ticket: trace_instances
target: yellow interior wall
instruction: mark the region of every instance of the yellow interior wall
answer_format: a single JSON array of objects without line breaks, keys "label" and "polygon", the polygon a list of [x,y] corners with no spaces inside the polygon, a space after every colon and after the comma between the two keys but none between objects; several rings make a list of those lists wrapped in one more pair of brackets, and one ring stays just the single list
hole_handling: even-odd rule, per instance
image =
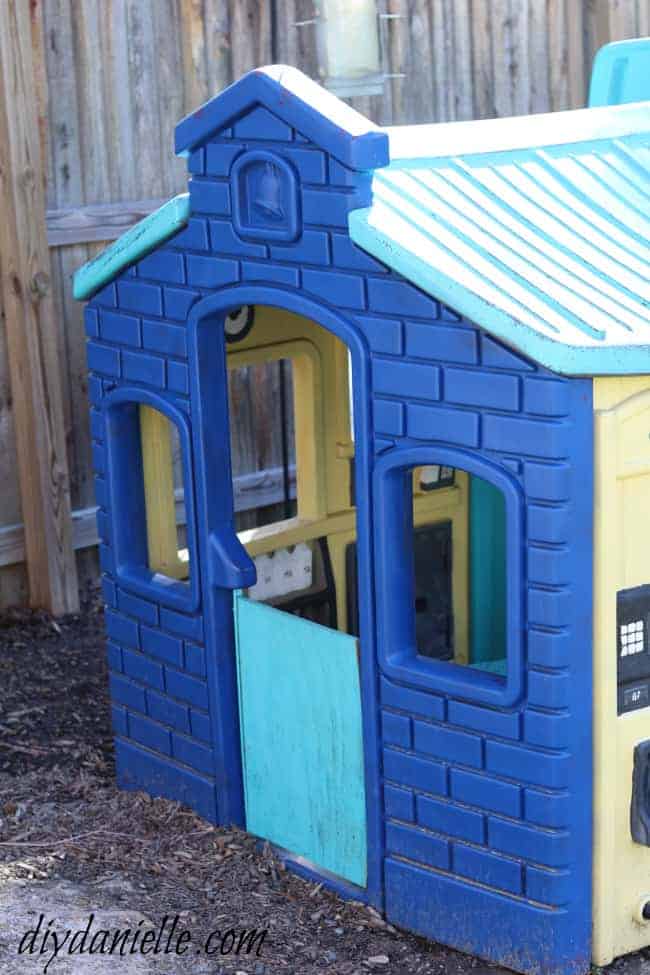
[{"label": "yellow interior wall", "polygon": [[634,843],[630,831],[630,806],[632,787],[633,752],[636,744],[650,737],[650,707],[617,716],[617,659],[616,594],[620,590],[650,583],[650,376],[634,377],[599,377],[594,380],[595,429],[594,596],[594,816],[593,961],[598,965],[608,964],[612,959],[650,944],[650,923],[641,919],[641,907],[650,897],[650,848]]},{"label": "yellow interior wall", "polygon": [[188,578],[188,562],[179,552],[176,519],[171,431],[170,421],[159,411],[143,404],[139,408],[140,431],[143,471],[149,568],[154,572],[159,572],[176,579]]},{"label": "yellow interior wall", "polygon": [[[349,356],[347,348],[339,339],[307,318],[276,308],[256,306],[255,325],[243,341],[227,347],[228,368],[291,357],[293,365],[298,511],[298,517],[239,532],[239,538],[252,556],[326,536],[336,589],[338,626],[344,631],[347,627],[345,552],[347,547],[356,537],[356,514],[350,503],[350,459],[354,456],[349,405]],[[462,472],[457,472],[455,486],[417,494],[414,503],[414,525],[419,526],[443,520],[452,521],[453,553],[452,586],[455,623],[455,658],[460,664],[468,661],[468,502],[469,478]]]}]

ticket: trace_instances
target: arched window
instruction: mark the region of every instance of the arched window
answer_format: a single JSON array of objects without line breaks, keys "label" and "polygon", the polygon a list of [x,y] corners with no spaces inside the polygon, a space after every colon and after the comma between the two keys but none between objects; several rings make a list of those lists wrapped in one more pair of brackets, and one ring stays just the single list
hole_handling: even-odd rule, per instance
[{"label": "arched window", "polygon": [[105,405],[106,414],[111,534],[118,583],[133,591],[169,606],[189,610],[198,606],[198,580],[189,428],[185,416],[172,405],[142,390],[121,389],[108,396]]},{"label": "arched window", "polygon": [[[385,672],[393,678],[418,687],[503,706],[514,703],[522,691],[523,653],[523,500],[519,486],[508,474],[491,464],[462,451],[432,447],[390,451],[377,462],[375,485],[376,563],[379,655]],[[439,518],[423,520],[418,514],[423,492],[440,489]]]}]

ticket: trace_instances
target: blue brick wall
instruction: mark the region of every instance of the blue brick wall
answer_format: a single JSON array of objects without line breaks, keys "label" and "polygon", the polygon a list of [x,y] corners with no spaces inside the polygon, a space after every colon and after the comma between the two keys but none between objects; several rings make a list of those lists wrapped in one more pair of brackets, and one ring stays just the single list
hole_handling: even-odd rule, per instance
[{"label": "blue brick wall", "polygon": [[[131,289],[128,298],[130,312],[124,312],[120,287],[99,293],[86,310],[89,338],[90,390],[98,524],[108,640],[108,657],[118,779],[122,787],[144,789],[154,794],[182,800],[214,822],[218,815],[202,621],[201,613],[183,614],[129,592],[117,582],[111,540],[111,511],[106,479],[102,398],[121,383],[157,391],[188,412],[187,386],[172,382],[175,369],[187,370],[184,326],[168,322],[161,315],[151,320],[151,291],[144,291],[140,317],[132,313],[138,294]],[[162,274],[167,263],[154,261],[158,253],[142,261],[149,274]],[[99,334],[91,328],[95,315],[99,321]],[[133,368],[133,356],[142,367]],[[162,285],[155,285],[161,294],[166,290]],[[134,284],[131,270],[125,274]]]},{"label": "blue brick wall", "polygon": [[[556,377],[516,355],[358,250],[346,236],[347,212],[370,202],[369,177],[351,172],[274,117],[256,130],[252,114],[190,155],[192,218],[185,229],[95,297],[87,313],[92,398],[97,406],[108,389],[123,381],[160,391],[187,410],[187,365],[183,321],[199,297],[236,282],[280,283],[342,310],[366,336],[372,354],[373,410],[376,451],[437,439],[477,451],[519,479],[526,503],[527,696],[517,707],[501,711],[381,680],[381,714],[388,887],[420,882],[416,866],[476,884],[476,897],[487,887],[524,905],[531,901],[553,908],[568,902],[576,843],[576,804],[569,793],[580,759],[580,731],[567,719],[571,685],[583,666],[574,654],[589,653],[589,622],[580,616],[566,557],[580,546],[584,525],[576,516],[577,488],[591,479],[581,444],[589,437],[590,383]],[[163,793],[179,796],[214,818],[214,782],[201,621],[135,600],[118,590],[110,597],[108,617],[115,731],[124,778],[145,785],[154,780]],[[230,225],[229,165],[243,150],[263,146],[288,159],[299,173],[303,227],[296,242],[270,245],[239,240]],[[95,439],[98,486],[105,536],[102,564],[111,576],[110,521],[103,478],[105,458],[100,436]]]}]

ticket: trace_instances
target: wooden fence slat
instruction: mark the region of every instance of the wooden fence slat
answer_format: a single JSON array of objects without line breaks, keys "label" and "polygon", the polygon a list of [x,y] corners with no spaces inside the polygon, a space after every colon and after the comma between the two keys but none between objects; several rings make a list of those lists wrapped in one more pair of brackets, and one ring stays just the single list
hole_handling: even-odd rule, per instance
[{"label": "wooden fence slat", "polygon": [[471,6],[472,22],[472,34],[474,105],[474,117],[479,118],[485,118],[492,117],[495,113],[495,83],[492,68],[492,39],[490,7],[490,0],[472,0]]},{"label": "wooden fence slat", "polygon": [[554,111],[568,107],[569,99],[566,28],[566,7],[565,0],[549,0],[548,9],[549,51],[550,77],[550,109]]},{"label": "wooden fence slat", "polygon": [[567,63],[568,85],[568,108],[580,108],[586,106],[587,94],[587,80],[585,61],[585,33],[584,10],[582,4],[574,4],[567,11],[566,29],[567,35]]},{"label": "wooden fence slat", "polygon": [[[164,194],[163,169],[161,139],[161,119],[157,96],[159,81],[159,67],[153,21],[152,0],[127,0],[126,15],[126,34],[130,84],[130,101],[133,129],[133,157],[126,163],[134,169],[138,196],[152,197]],[[172,147],[166,145],[164,155],[170,155]]]},{"label": "wooden fence slat", "polygon": [[530,82],[529,105],[531,113],[540,113],[548,111],[550,90],[549,71],[549,51],[548,26],[546,12],[546,5],[533,0],[529,7],[528,39],[530,68],[529,73]]},{"label": "wooden fence slat", "polygon": [[114,0],[103,4],[104,22],[103,34],[105,42],[109,67],[106,80],[109,93],[107,105],[109,111],[107,122],[110,126],[110,143],[114,148],[115,191],[120,199],[137,199],[139,195],[135,149],[135,130],[130,80],[130,69],[127,27],[127,0]]},{"label": "wooden fence slat", "polygon": [[516,116],[530,113],[531,91],[529,38],[530,20],[530,0],[510,0],[510,30],[512,41],[512,61],[511,65],[512,101],[513,112]]},{"label": "wooden fence slat", "polygon": [[[85,74],[85,41],[77,41],[76,5],[70,0],[51,0],[46,10],[45,25],[49,42],[46,51],[49,83],[54,86],[57,96],[50,99],[49,130],[52,159],[52,192],[57,204],[65,206],[86,196],[86,182],[95,190],[106,191],[107,186],[101,170],[95,171],[95,148],[91,143],[91,135],[96,134],[96,121],[89,122],[91,116],[101,117],[101,86],[90,83]],[[64,388],[63,403],[71,502],[72,507],[85,506],[90,500],[87,495],[91,460],[88,408],[85,393],[85,339],[83,327],[83,309],[73,300],[69,284],[75,269],[87,259],[87,249],[82,245],[58,250],[52,258],[53,288],[57,312],[56,319]],[[82,115],[92,128],[87,141],[82,136]],[[89,109],[82,113],[81,104],[86,101]]]},{"label": "wooden fence slat", "polygon": [[32,42],[32,60],[34,76],[34,94],[38,124],[42,180],[44,193],[47,192],[49,165],[48,126],[48,107],[46,61],[44,53],[43,10],[42,0],[31,0],[30,5],[31,38]]},{"label": "wooden fence slat", "polygon": [[453,30],[453,118],[459,120],[467,120],[473,117],[472,38],[471,33],[470,0],[457,0],[451,6]]},{"label": "wooden fence slat", "polygon": [[64,200],[59,194],[56,200],[57,205],[84,200],[95,201],[110,198],[112,190],[111,171],[113,167],[113,153],[107,121],[111,116],[111,108],[106,104],[107,88],[106,76],[110,64],[104,56],[104,46],[102,10],[105,0],[84,0],[84,4],[74,4],[74,35],[59,39],[61,44],[66,43],[68,39],[74,44],[74,63],[75,72],[71,81],[76,80],[75,100],[78,107],[78,125],[72,143],[79,178],[83,184],[83,197],[79,193],[67,194]]},{"label": "wooden fence slat", "polygon": [[[207,63],[207,87],[205,98],[209,99],[222,90],[234,80],[232,50],[232,33],[229,4],[227,0],[205,0],[204,16],[205,44]],[[271,59],[269,38],[268,59]],[[267,63],[261,60],[257,64]]]},{"label": "wooden fence slat", "polygon": [[60,370],[56,341],[56,328],[45,226],[45,202],[42,183],[37,114],[34,98],[34,72],[32,56],[32,31],[28,6],[18,0],[6,0],[0,7],[0,68],[3,76],[0,88],[0,264],[18,452],[18,459],[31,605],[45,607],[56,614],[78,610],[77,574],[71,540],[69,479],[66,457]]},{"label": "wooden fence slat", "polygon": [[[238,514],[257,511],[258,509],[280,504],[284,499],[282,467],[274,467],[268,469],[234,477],[233,482],[234,512]],[[99,541],[96,522],[97,510],[96,505],[72,511],[72,543],[76,552],[96,546]],[[0,568],[16,565],[25,560],[25,544],[24,527],[21,522],[0,527]],[[186,526],[186,513],[181,491],[176,491],[176,515],[177,525]],[[295,465],[289,465],[290,498],[296,499],[296,472]]]},{"label": "wooden fence slat", "polygon": [[637,12],[636,35],[642,37],[650,35],[650,0],[637,0]]},{"label": "wooden fence slat", "polygon": [[146,86],[144,94],[148,101],[155,94],[159,119],[161,167],[159,188],[156,192],[168,197],[183,190],[186,180],[186,161],[176,156],[174,150],[174,131],[176,123],[184,115],[184,97],[183,84],[178,81],[183,78],[182,57],[182,42],[178,31],[169,31],[169,24],[178,23],[180,8],[180,0],[155,0],[153,7],[153,49],[157,72],[154,94]]},{"label": "wooden fence slat", "polygon": [[494,77],[494,108],[496,117],[506,117],[514,114],[513,93],[513,60],[514,56],[512,28],[510,18],[510,0],[493,0],[491,8],[492,58],[492,70]]},{"label": "wooden fence slat", "polygon": [[206,51],[206,43],[203,12],[203,0],[180,0],[181,45],[184,106],[183,114],[190,114],[208,98]]},{"label": "wooden fence slat", "polygon": [[136,222],[142,219],[166,202],[167,196],[150,200],[142,200],[50,209],[46,212],[48,245],[54,247],[84,243],[112,241],[117,238]]},{"label": "wooden fence slat", "polygon": [[270,6],[269,0],[230,0],[230,47],[233,76],[236,78],[257,66],[267,64],[271,61]]},{"label": "wooden fence slat", "polygon": [[[446,0],[431,0],[430,4],[425,0],[421,3],[416,0],[419,16],[423,18],[430,16],[431,24],[431,48],[429,58],[423,59],[422,70],[432,69],[433,75],[433,120],[440,121],[448,121],[451,117],[450,105],[451,95],[451,82],[449,76],[449,60],[450,46],[448,42],[448,32],[445,25],[446,17]],[[416,31],[416,36],[421,32]]]}]

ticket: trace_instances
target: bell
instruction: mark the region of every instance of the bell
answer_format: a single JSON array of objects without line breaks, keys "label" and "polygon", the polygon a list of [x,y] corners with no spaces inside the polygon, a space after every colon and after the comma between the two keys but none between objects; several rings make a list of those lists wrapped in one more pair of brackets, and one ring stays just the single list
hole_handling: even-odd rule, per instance
[{"label": "bell", "polygon": [[254,201],[254,206],[266,216],[279,221],[285,217],[281,199],[281,182],[276,169],[272,163],[266,163],[258,185],[258,191]]}]

